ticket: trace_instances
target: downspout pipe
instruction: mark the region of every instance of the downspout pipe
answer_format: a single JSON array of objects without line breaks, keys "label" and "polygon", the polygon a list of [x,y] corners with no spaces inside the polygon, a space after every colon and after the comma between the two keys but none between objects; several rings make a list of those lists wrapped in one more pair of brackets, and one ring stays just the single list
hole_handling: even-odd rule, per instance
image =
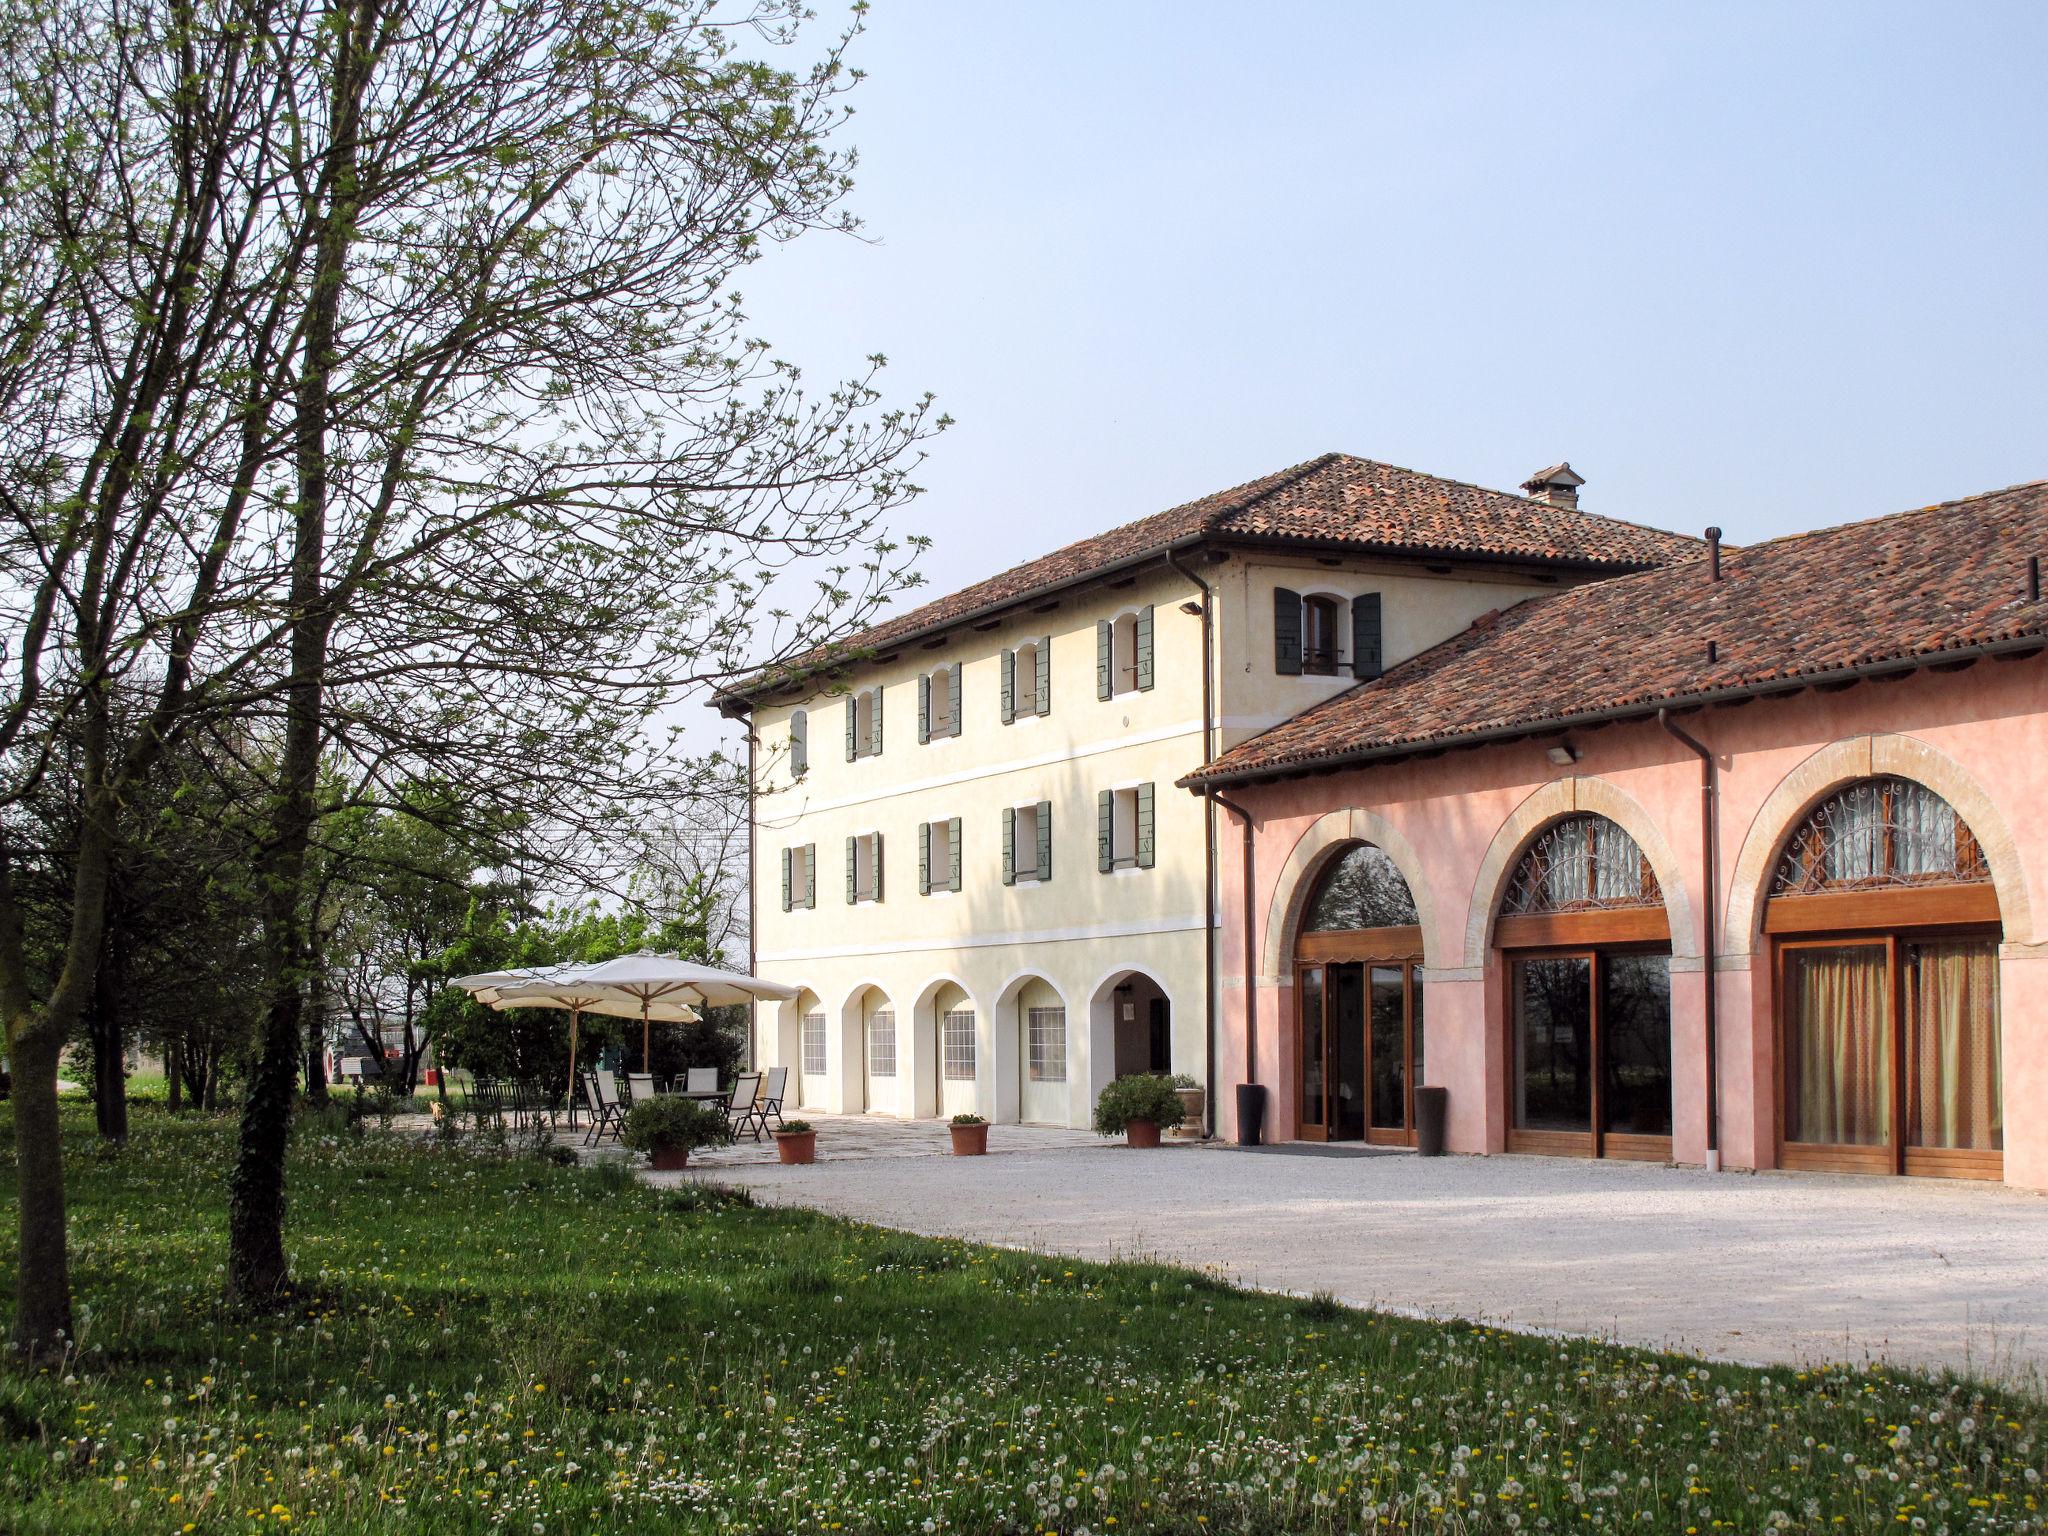
[{"label": "downspout pipe", "polygon": [[[747,776],[747,975],[758,975],[757,940],[756,758],[757,734],[751,716],[746,722]],[[750,998],[748,1005],[748,1028],[744,1061],[749,1071],[757,1065],[757,1045],[759,1000]]]},{"label": "downspout pipe", "polygon": [[[1256,991],[1257,959],[1255,941],[1254,829],[1251,816],[1247,809],[1211,788],[1206,796],[1237,817],[1242,824],[1242,854],[1243,882],[1242,905],[1244,968],[1243,980],[1245,1053],[1244,1072],[1240,1094],[1241,1105],[1258,1086],[1256,1058]],[[1241,1112],[1238,1136],[1239,1145],[1256,1145],[1248,1136]]]},{"label": "downspout pipe", "polygon": [[1658,726],[1701,759],[1701,816],[1702,838],[1701,863],[1703,882],[1704,1003],[1703,1018],[1706,1078],[1706,1160],[1708,1172],[1720,1172],[1717,1013],[1717,979],[1715,967],[1718,948],[1715,913],[1718,896],[1717,848],[1717,766],[1711,751],[1672,719],[1668,707],[1657,711]]},{"label": "downspout pipe", "polygon": [[[1205,1034],[1205,1109],[1204,1138],[1214,1137],[1216,1121],[1217,957],[1216,930],[1217,831],[1214,805],[1204,796],[1205,822],[1204,936],[1205,952],[1204,987]],[[1215,758],[1213,691],[1213,587],[1195,570],[1182,564],[1171,547],[1165,552],[1165,563],[1200,590],[1202,650],[1202,752],[1205,765]]]}]

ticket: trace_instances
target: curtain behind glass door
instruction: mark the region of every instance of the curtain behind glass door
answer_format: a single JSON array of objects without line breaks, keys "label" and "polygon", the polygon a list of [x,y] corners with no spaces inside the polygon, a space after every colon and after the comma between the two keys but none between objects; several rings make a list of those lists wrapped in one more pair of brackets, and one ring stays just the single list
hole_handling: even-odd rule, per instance
[{"label": "curtain behind glass door", "polygon": [[1888,951],[1884,944],[1799,947],[1785,951],[1784,978],[1790,1006],[1790,1025],[1784,1054],[1785,1140],[1806,1144],[1884,1146],[1891,1142],[1892,1070]]},{"label": "curtain behind glass door", "polygon": [[1987,941],[1941,941],[1908,945],[1905,952],[1909,1051],[1912,1070],[1908,1143],[1920,1147],[2002,1151],[2002,1084],[1997,945]]}]

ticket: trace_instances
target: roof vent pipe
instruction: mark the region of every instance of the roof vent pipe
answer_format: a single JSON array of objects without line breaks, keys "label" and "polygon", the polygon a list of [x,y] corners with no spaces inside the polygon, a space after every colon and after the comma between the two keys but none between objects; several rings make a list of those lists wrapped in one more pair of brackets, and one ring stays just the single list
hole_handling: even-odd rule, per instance
[{"label": "roof vent pipe", "polygon": [[2037,554],[2028,557],[2026,590],[2028,603],[2038,603],[2041,599],[2041,571],[2040,558]]},{"label": "roof vent pipe", "polygon": [[1722,530],[1717,526],[1708,526],[1705,531],[1710,569],[1710,580],[1717,582],[1721,580],[1721,544]]}]

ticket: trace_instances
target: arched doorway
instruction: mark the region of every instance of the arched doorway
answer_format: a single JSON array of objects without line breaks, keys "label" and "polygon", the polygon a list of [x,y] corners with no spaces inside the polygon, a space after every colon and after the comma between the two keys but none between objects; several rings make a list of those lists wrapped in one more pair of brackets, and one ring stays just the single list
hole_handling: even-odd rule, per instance
[{"label": "arched doorway", "polygon": [[1773,947],[1777,1025],[1779,1162],[1788,1168],[1998,1179],[2004,1171],[1999,991],[2000,908],[1984,854],[1969,826],[1940,795],[1911,779],[1882,777],[1851,783],[1817,804],[1791,833],[1773,872],[1763,923]]},{"label": "arched doorway", "polygon": [[1310,1141],[1354,1140],[1394,1145],[1414,1144],[1414,1088],[1420,1083],[1424,1046],[1421,926],[1411,890],[1387,853],[1370,843],[1357,843],[1331,861],[1306,906],[1296,944],[1299,1031],[1299,1136]]},{"label": "arched doorway", "polygon": [[1042,978],[1031,977],[1014,990],[1019,1071],[1018,1120],[1027,1123],[1065,1125],[1069,1117],[1070,1067],[1068,1024],[1064,1001],[1058,991]]},{"label": "arched doorway", "polygon": [[978,1067],[977,1017],[972,999],[961,986],[948,982],[933,996],[933,1058],[937,1067],[937,1114],[947,1119],[956,1114],[979,1112],[977,1083]]},{"label": "arched doorway", "polygon": [[863,987],[852,1008],[858,1024],[859,1079],[864,1110],[871,1114],[901,1114],[896,1016],[892,1002],[878,986]]},{"label": "arched doorway", "polygon": [[1668,1162],[1672,1152],[1672,1076],[1669,960],[1670,932],[1663,893],[1648,859],[1626,830],[1603,816],[1578,814],[1553,822],[1530,842],[1512,872],[1496,918],[1495,941],[1507,965],[1508,1150]]}]

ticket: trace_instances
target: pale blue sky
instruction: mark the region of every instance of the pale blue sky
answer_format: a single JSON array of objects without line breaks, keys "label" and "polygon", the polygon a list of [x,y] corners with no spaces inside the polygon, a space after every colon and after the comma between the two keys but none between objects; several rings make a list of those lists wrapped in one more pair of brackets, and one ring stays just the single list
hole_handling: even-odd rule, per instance
[{"label": "pale blue sky", "polygon": [[1885,512],[2048,474],[2048,5],[1293,4],[996,4],[973,0],[879,0],[856,60],[870,72],[851,132],[864,157],[853,202],[875,243],[811,237],[753,269],[744,286],[757,327],[820,382],[882,349],[894,390],[933,389],[960,424],[937,442],[903,526],[934,536],[925,598],[1105,527],[1333,448],[1505,488],[1561,457],[1587,475],[1586,508],[1691,531],[1716,521],[1737,541]]}]

